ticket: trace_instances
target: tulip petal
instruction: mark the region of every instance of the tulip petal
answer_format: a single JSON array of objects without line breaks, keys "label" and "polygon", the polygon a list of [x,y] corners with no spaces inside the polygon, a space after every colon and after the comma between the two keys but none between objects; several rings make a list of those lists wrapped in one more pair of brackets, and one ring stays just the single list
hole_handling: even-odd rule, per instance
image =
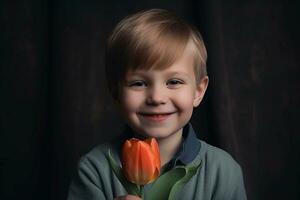
[{"label": "tulip petal", "polygon": [[126,141],[123,146],[122,151],[122,155],[121,155],[123,170],[124,174],[130,182],[135,183],[139,185],[144,185],[151,182],[159,176],[160,170],[160,158],[158,144],[154,138],[143,141],[133,138]]},{"label": "tulip petal", "polygon": [[131,181],[133,179],[131,171],[134,170],[134,161],[132,156],[134,151],[133,147],[136,142],[133,140],[126,140],[123,146],[122,151],[122,166],[125,176]]},{"label": "tulip petal", "polygon": [[127,158],[128,159],[124,162],[127,164],[126,169],[127,175],[130,181],[134,183],[138,183],[137,182],[139,175],[139,163],[138,165],[139,160],[140,142],[137,140],[132,140],[132,145],[130,149],[128,149],[127,156],[126,154]]},{"label": "tulip petal", "polygon": [[154,155],[155,153],[154,157],[156,158],[155,163],[156,161],[156,165],[158,168],[160,172],[161,162],[160,158],[159,147],[157,141],[153,138],[152,137],[150,145],[153,152]]},{"label": "tulip petal", "polygon": [[135,151],[134,149],[133,155],[130,156],[134,157],[134,161],[133,163],[134,165],[132,169],[134,170],[130,173],[133,173],[133,181],[137,184],[139,184],[141,175],[141,168],[140,170],[141,166],[140,163],[141,157],[140,159],[141,155],[141,141],[138,141],[134,147]]},{"label": "tulip petal", "polygon": [[122,172],[122,169],[117,163],[114,159],[111,153],[110,148],[108,151],[108,155],[107,155],[110,166],[119,180],[126,189],[126,190],[129,194],[138,195],[140,194],[140,190],[138,186],[128,181]]},{"label": "tulip petal", "polygon": [[144,184],[145,184],[152,180],[153,178],[154,172],[155,174],[156,165],[155,161],[156,159],[149,145],[148,144],[143,142],[142,144],[141,142],[141,148],[140,150],[141,154],[140,158],[141,174],[142,176],[140,181]]}]

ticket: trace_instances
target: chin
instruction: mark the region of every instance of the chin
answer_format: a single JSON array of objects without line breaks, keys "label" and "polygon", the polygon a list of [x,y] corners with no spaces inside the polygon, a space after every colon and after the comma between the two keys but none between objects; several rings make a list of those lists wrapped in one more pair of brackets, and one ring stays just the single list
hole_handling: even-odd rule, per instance
[{"label": "chin", "polygon": [[160,128],[149,128],[151,129],[143,130],[142,132],[145,137],[153,137],[159,139],[167,138],[168,137],[174,133],[178,132],[177,131],[173,131],[173,132],[169,130],[165,130]]},{"label": "chin", "polygon": [[148,137],[152,137],[158,139],[162,139],[168,137],[169,135],[164,133],[164,134],[157,133],[155,134],[147,134],[146,132],[145,136]]},{"label": "chin", "polygon": [[151,123],[145,124],[133,123],[129,123],[133,129],[135,133],[142,136],[147,138],[149,137],[153,137],[159,139],[163,139],[168,137],[176,133],[181,129],[180,126],[181,125],[175,126],[168,123],[166,124],[155,124],[157,123],[149,124]]}]

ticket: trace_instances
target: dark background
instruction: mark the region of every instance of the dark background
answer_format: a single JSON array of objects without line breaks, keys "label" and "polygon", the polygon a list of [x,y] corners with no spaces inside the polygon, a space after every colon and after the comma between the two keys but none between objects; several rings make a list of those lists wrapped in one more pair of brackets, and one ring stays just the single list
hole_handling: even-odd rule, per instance
[{"label": "dark background", "polygon": [[187,0],[175,1],[171,0],[151,1],[108,1],[42,0],[17,1],[1,1],[0,6],[0,98],[0,200],[25,199],[62,200],[66,198],[68,186],[78,158],[98,143],[106,141],[119,134],[123,127],[123,123],[116,111],[106,88],[104,73],[104,43],[109,33],[119,20],[128,15],[147,8],[163,8],[171,10],[199,28],[203,35],[208,51],[208,69],[210,80],[209,87],[203,103],[194,113],[192,123],[200,138],[229,152],[240,164],[243,170],[247,193],[250,200],[281,199],[300,199],[299,112],[300,93],[299,62],[299,32],[300,9],[299,4],[291,1],[197,1]]}]

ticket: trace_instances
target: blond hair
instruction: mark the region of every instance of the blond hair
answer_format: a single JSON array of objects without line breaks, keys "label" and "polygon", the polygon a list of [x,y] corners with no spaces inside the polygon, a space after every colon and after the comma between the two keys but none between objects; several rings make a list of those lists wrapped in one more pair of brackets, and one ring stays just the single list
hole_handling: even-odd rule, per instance
[{"label": "blond hair", "polygon": [[161,9],[152,9],[150,10],[142,11],[127,17],[119,22],[113,31],[106,44],[105,65],[108,88],[114,99],[118,99],[119,89],[123,81],[126,74],[129,70],[144,69],[163,69],[172,65],[182,54],[185,48],[190,41],[193,45],[194,61],[194,69],[197,84],[207,73],[206,67],[207,53],[201,34],[191,25],[169,11]]}]

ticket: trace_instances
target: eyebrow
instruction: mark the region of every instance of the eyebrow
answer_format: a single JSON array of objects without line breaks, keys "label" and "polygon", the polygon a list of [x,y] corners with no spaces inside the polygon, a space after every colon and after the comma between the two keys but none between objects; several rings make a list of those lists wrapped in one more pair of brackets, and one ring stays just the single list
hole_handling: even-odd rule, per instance
[{"label": "eyebrow", "polygon": [[[179,71],[181,72],[173,71],[169,71],[171,72],[166,72],[166,74],[171,76],[174,75],[184,75],[189,76],[189,74],[185,72]],[[130,75],[133,76],[137,75],[138,76],[142,76],[149,75],[144,71],[133,71],[135,72],[130,72]],[[159,71],[161,70],[156,70]]]},{"label": "eyebrow", "polygon": [[184,75],[189,77],[189,74],[184,72],[168,72],[167,75],[172,75],[170,76],[179,75]]}]

